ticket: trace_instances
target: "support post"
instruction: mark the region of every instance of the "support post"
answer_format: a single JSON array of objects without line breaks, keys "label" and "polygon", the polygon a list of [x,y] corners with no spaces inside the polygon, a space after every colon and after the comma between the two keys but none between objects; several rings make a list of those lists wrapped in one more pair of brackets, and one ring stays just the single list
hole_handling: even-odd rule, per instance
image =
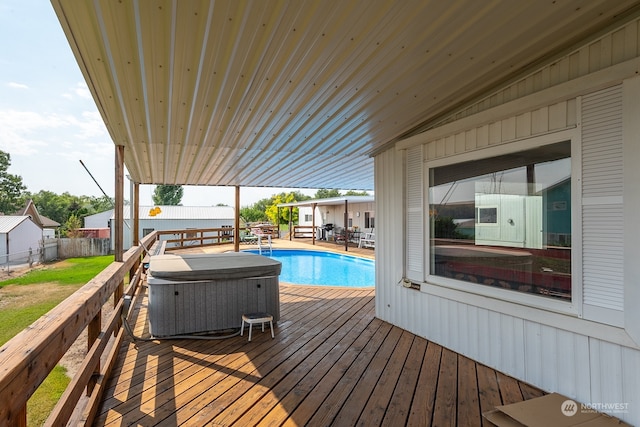
[{"label": "support post", "polygon": [[234,251],[239,253],[240,247],[240,186],[235,186],[235,208],[234,231]]},{"label": "support post", "polygon": [[133,235],[132,242],[133,246],[138,246],[140,242],[139,235],[140,237],[139,228],[139,183],[133,183],[133,193],[132,197],[133,199],[131,202],[133,206],[133,229],[132,231]]},{"label": "support post", "polygon": [[289,206],[289,238],[290,242],[292,240],[293,232],[293,223],[292,219],[293,213],[293,206]]},{"label": "support post", "polygon": [[349,236],[348,231],[348,202],[345,198],[344,224],[344,228],[345,236],[344,235],[345,241],[345,251],[348,251]]},{"label": "support post", "polygon": [[313,203],[312,206],[312,244],[315,245],[316,239],[316,231],[315,214],[317,203]]},{"label": "support post", "polygon": [[115,221],[114,244],[114,258],[115,262],[123,262],[123,242],[124,220],[123,216],[124,202],[124,192],[123,188],[124,180],[124,146],[116,145],[115,148],[115,196],[114,217]]}]

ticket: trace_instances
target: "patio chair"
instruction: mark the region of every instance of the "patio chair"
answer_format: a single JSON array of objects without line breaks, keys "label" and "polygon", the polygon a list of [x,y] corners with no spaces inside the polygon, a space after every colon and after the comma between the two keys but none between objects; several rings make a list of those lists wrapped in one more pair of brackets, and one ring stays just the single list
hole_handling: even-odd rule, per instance
[{"label": "patio chair", "polygon": [[373,233],[364,233],[360,238],[358,246],[360,248],[375,248],[375,234]]},{"label": "patio chair", "polygon": [[240,232],[240,243],[247,244],[256,244],[258,240],[258,236],[248,231],[244,230]]},{"label": "patio chair", "polygon": [[336,244],[345,242],[346,234],[346,229],[342,228],[336,227],[333,232],[333,237],[334,241]]}]

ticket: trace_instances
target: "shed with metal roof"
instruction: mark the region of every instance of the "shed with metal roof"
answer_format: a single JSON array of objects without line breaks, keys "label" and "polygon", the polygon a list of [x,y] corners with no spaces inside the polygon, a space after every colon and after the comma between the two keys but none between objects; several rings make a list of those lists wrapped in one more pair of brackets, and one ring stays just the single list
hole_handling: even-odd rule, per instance
[{"label": "shed with metal roof", "polygon": [[[156,230],[160,231],[196,228],[222,228],[226,227],[233,228],[235,212],[231,206],[139,206],[139,222],[140,238]],[[111,210],[85,217],[84,222],[84,228],[111,228],[111,233],[112,248],[113,250],[114,225],[115,217],[113,208]],[[126,206],[124,210],[124,222],[130,226],[124,226],[124,247],[128,249],[132,245],[130,220],[133,216],[130,207]]]},{"label": "shed with metal roof", "polygon": [[37,255],[42,237],[42,229],[34,222],[30,216],[24,215],[22,216],[0,216],[0,263],[4,265],[28,260],[30,252]]}]

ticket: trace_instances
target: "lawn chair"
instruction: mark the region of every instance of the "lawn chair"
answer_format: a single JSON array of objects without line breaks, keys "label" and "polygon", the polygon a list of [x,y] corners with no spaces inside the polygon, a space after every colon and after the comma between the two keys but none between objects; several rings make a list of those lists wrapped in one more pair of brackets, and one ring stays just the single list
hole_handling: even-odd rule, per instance
[{"label": "lawn chair", "polygon": [[256,244],[258,241],[258,236],[257,236],[249,231],[245,230],[242,230],[240,236],[240,243],[247,244]]},{"label": "lawn chair", "polygon": [[360,238],[358,245],[359,248],[375,248],[375,234],[373,233],[364,233]]}]

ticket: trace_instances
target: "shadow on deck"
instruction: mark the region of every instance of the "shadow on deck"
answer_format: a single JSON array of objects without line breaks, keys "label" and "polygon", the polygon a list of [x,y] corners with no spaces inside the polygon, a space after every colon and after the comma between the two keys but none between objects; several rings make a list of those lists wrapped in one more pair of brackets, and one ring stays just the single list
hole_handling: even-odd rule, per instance
[{"label": "shadow on deck", "polygon": [[[439,425],[480,426],[484,422],[480,414],[498,405],[512,403],[543,395],[541,391],[451,351],[375,318],[374,289],[330,288],[281,284],[281,318],[275,329],[275,339],[257,329],[251,342],[240,336],[219,340],[123,341],[118,360],[107,387],[95,425],[263,425],[314,426]],[[135,303],[135,335],[148,336],[146,286]]]}]

